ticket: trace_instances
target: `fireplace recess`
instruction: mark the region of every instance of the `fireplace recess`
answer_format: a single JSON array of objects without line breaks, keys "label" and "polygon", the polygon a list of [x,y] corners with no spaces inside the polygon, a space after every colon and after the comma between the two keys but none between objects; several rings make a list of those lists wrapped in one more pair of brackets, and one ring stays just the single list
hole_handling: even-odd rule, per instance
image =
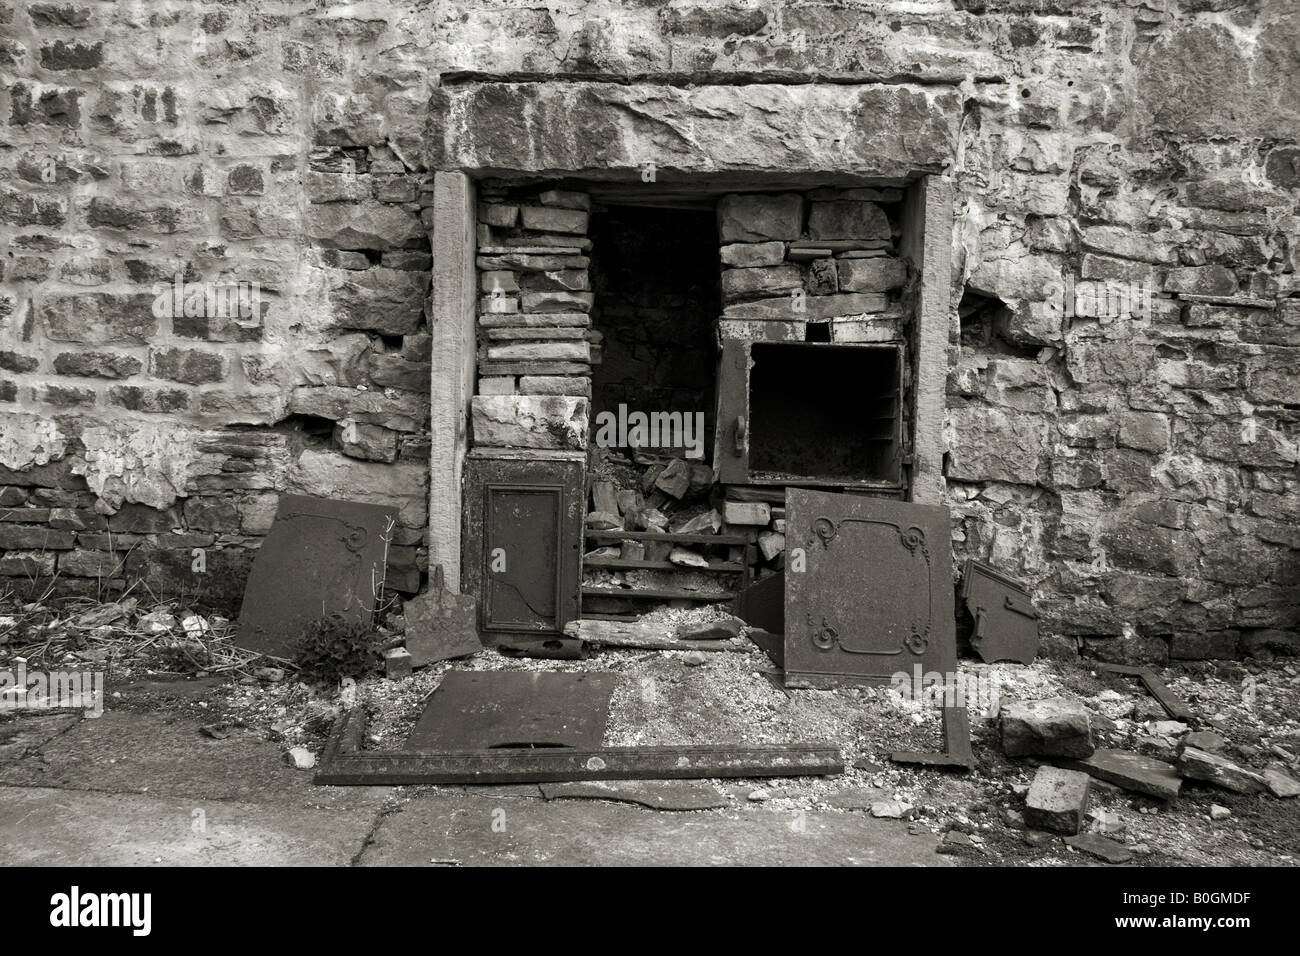
[{"label": "fireplace recess", "polygon": [[722,481],[728,483],[845,486],[896,488],[902,485],[902,349],[894,345],[743,341],[725,341],[719,390],[722,397],[717,450]]}]

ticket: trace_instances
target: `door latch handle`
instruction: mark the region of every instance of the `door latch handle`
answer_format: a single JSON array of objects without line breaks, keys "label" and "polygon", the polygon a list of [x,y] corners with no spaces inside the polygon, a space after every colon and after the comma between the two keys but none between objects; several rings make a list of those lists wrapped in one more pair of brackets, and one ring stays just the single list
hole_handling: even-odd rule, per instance
[{"label": "door latch handle", "polygon": [[1038,615],[1031,605],[1028,609],[1018,605],[1009,594],[1004,597],[1004,605],[1005,609],[1031,619],[1037,619]]},{"label": "door latch handle", "polygon": [[736,417],[735,428],[735,451],[738,456],[747,456],[749,449],[749,439],[746,420],[745,416],[741,415]]}]

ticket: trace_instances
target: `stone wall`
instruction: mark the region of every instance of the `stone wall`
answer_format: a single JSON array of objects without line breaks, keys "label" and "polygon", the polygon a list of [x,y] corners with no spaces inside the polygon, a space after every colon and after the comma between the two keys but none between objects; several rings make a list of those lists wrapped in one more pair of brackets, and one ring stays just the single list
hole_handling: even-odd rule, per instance
[{"label": "stone wall", "polygon": [[590,199],[584,192],[549,188],[484,185],[480,190],[477,231],[479,292],[477,390],[471,404],[473,445],[482,448],[585,450],[589,425],[592,291],[588,270],[591,241],[588,237]]},{"label": "stone wall", "polygon": [[[427,503],[427,373],[455,375],[427,346],[428,176],[433,168],[629,171],[653,162],[661,178],[722,170],[947,175],[957,197],[951,326],[946,469],[960,556],[977,556],[1029,582],[1059,650],[1159,659],[1295,647],[1297,624],[1297,350],[1300,340],[1296,205],[1300,183],[1299,17],[1291,0],[848,0],[837,5],[740,0],[666,3],[277,3],[56,1],[0,4],[0,394],[0,572],[52,573],[94,588],[121,540],[137,547],[140,574],[185,578],[192,546],[218,550],[236,582],[283,489],[393,502],[402,506],[403,588],[418,587]],[[259,315],[214,316],[152,306],[179,273],[185,283],[258,283]],[[1150,311],[1095,317],[1096,290],[1081,282],[1151,282]]]}]

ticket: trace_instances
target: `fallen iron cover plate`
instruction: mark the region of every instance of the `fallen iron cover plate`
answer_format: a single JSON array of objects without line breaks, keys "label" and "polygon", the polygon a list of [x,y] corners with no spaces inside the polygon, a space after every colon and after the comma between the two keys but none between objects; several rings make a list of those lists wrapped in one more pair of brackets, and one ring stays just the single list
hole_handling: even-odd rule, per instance
[{"label": "fallen iron cover plate", "polygon": [[407,749],[432,751],[477,750],[510,747],[567,747],[597,751],[602,747],[611,696],[617,680],[616,674],[599,672],[463,671],[451,670],[443,678],[408,738]]},{"label": "fallen iron cover plate", "polygon": [[246,587],[239,619],[238,646],[273,656],[292,657],[305,626],[336,611],[349,621],[370,625],[384,583],[388,540],[398,512],[392,507],[287,494],[281,495],[275,521],[256,555]]},{"label": "fallen iron cover plate", "polygon": [[787,687],[833,687],[841,684],[888,684],[896,673],[912,677],[915,668],[948,676],[955,671],[956,649],[949,509],[864,496],[792,488],[787,491],[787,547],[785,581],[785,681]]},{"label": "fallen iron cover plate", "polygon": [[1012,579],[974,560],[968,560],[964,568],[961,595],[974,621],[971,639],[972,646],[986,663],[1009,661],[1025,664],[1032,663],[1038,651],[1040,641],[1037,616],[1028,591]]},{"label": "fallen iron cover plate", "polygon": [[477,602],[473,596],[452,593],[445,588],[442,566],[437,564],[431,571],[429,586],[425,594],[407,600],[404,607],[406,647],[411,656],[411,667],[418,668],[435,662],[471,655],[484,649],[478,634]]}]

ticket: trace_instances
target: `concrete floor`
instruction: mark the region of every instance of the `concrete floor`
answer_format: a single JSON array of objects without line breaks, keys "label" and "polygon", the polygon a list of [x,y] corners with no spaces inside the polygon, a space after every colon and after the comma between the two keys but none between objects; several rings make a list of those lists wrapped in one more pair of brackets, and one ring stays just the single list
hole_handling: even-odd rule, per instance
[{"label": "concrete floor", "polygon": [[93,721],[65,715],[31,715],[0,726],[0,839],[6,847],[6,863],[22,865],[689,865],[953,865],[954,859],[936,853],[933,834],[911,835],[905,823],[874,819],[864,812],[810,811],[798,815],[740,801],[725,809],[677,812],[601,800],[546,800],[536,786],[411,788],[315,787],[309,773],[286,766],[279,745],[248,731],[218,741],[200,733],[200,720],[164,710],[109,710]]}]

